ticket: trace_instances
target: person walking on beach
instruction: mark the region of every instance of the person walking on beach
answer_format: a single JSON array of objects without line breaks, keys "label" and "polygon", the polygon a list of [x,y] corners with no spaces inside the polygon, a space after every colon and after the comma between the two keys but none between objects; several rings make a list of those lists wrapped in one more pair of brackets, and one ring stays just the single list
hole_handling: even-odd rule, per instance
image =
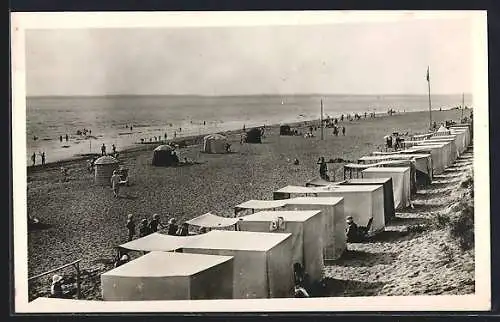
[{"label": "person walking on beach", "polygon": [[115,144],[112,144],[112,149],[114,155],[116,152],[116,148]]},{"label": "person walking on beach", "polygon": [[344,125],[342,128],[342,133],[344,137],[345,135],[346,129]]},{"label": "person walking on beach", "polygon": [[165,133],[164,136],[165,142],[167,139],[167,133]]},{"label": "person walking on beach", "polygon": [[133,131],[133,126],[130,126],[130,131]]},{"label": "person walking on beach", "polygon": [[321,178],[327,181],[329,181],[329,178],[327,174],[328,169],[324,157],[320,157],[320,158],[317,163],[318,164],[320,165],[319,169],[319,173]]},{"label": "person walking on beach", "polygon": [[59,138],[60,142],[63,142],[63,138],[61,134]]},{"label": "person walking on beach", "polygon": [[135,235],[136,233],[136,228],[134,219],[132,214],[129,214],[128,217],[126,226],[128,230],[128,241],[131,241]]},{"label": "person walking on beach", "polygon": [[33,165],[34,166],[36,162],[36,156],[35,152],[34,152],[31,157],[31,158]]},{"label": "person walking on beach", "polygon": [[41,161],[42,165],[45,165],[45,152],[42,152],[41,155]]},{"label": "person walking on beach", "polygon": [[104,156],[106,155],[106,147],[104,143],[103,143],[101,147],[101,155]]},{"label": "person walking on beach", "polygon": [[115,198],[118,197],[120,184],[121,179],[116,170],[112,172],[114,173],[113,174],[110,180],[111,182],[113,193]]},{"label": "person walking on beach", "polygon": [[67,142],[69,138],[68,134],[66,134],[65,137],[66,142]]}]

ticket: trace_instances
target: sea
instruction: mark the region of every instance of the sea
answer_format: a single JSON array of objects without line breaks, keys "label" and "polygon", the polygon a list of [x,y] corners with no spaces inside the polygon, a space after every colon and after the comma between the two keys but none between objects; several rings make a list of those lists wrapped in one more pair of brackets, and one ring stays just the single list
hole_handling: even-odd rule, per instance
[{"label": "sea", "polygon": [[[32,165],[31,154],[36,153],[36,163],[40,164],[40,153],[45,152],[47,163],[70,159],[89,153],[101,153],[101,147],[104,143],[110,153],[112,144],[116,145],[117,151],[138,145],[141,141],[148,142],[155,142],[154,137],[164,139],[166,134],[168,139],[207,134],[252,127],[312,120],[319,120],[322,100],[324,117],[338,117],[342,114],[351,113],[386,113],[389,108],[401,112],[428,110],[428,95],[261,95],[259,96],[229,96],[217,97],[195,96],[116,96],[94,97],[27,97],[26,131],[27,135],[26,154],[28,165]],[[435,95],[431,97],[433,110],[454,108],[462,103],[462,94],[457,95]],[[465,94],[465,105],[471,106],[472,97]],[[86,135],[77,133],[87,128]]]}]

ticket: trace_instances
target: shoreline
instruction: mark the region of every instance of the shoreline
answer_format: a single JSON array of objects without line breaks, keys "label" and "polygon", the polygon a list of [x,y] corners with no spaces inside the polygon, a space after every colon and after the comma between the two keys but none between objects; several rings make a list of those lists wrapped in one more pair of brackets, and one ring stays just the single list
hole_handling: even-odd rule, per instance
[{"label": "shoreline", "polygon": [[[174,143],[179,145],[183,148],[199,145],[203,143],[203,138],[208,135],[218,133],[227,136],[244,133],[243,129],[232,129],[223,131],[196,135],[192,135],[153,142],[137,143],[126,147],[116,152],[120,155],[152,150],[158,146],[164,144],[169,144]],[[58,160],[46,162],[45,165],[38,164],[26,166],[28,174],[41,171],[45,169],[52,169],[76,162],[82,162],[94,156],[102,156],[98,153],[87,153],[85,154],[80,154],[70,157]],[[319,123],[321,119],[311,119],[302,121],[265,125],[265,128],[270,129],[275,129],[280,127],[281,125],[286,124],[292,127],[301,127],[308,126],[312,124]],[[411,111],[409,112],[401,112],[394,114],[394,116],[411,114],[424,112],[422,111]],[[388,116],[387,113],[375,113],[375,119]],[[344,120],[342,123],[339,119],[339,125],[344,124],[348,124],[351,122]],[[260,128],[260,126],[255,127],[249,127],[244,130],[246,131],[253,128]],[[368,116],[366,119],[361,118],[361,120],[371,119]],[[111,153],[106,154],[111,156]]]}]

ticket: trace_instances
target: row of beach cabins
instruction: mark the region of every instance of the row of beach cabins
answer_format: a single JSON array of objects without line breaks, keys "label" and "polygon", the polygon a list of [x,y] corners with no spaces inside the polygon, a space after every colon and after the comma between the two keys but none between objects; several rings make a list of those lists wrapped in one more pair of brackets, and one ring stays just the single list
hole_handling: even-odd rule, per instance
[{"label": "row of beach cabins", "polygon": [[[412,197],[419,188],[432,182],[433,176],[441,173],[466,151],[472,141],[472,123],[451,126],[432,133],[417,135],[404,142],[405,149],[393,152],[375,152],[371,155],[360,158],[358,163],[345,165],[345,173],[350,176],[341,182],[330,182],[319,179],[310,180],[303,186],[287,186],[274,192],[272,200],[250,200],[235,206],[234,217],[223,217],[208,213],[187,222],[191,226],[207,228],[208,232],[189,236],[172,236],[160,233],[154,233],[118,246],[125,252],[138,254],[134,259],[101,275],[102,300],[107,301],[189,300],[212,299],[257,299],[294,297],[294,289],[297,284],[313,285],[322,281],[324,266],[341,256],[346,249],[346,217],[351,216],[357,224],[369,226],[368,236],[374,236],[383,231],[387,223],[393,219],[396,211],[412,206]],[[59,299],[39,298],[33,302],[41,304]],[[297,280],[299,275],[306,279],[304,283]]]}]

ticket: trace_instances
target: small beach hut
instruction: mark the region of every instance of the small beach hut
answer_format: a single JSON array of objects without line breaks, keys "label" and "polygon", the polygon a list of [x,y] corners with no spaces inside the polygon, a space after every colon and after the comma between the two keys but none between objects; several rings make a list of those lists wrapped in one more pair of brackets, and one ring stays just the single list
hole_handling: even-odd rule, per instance
[{"label": "small beach hut", "polygon": [[289,199],[283,200],[286,204],[283,208],[286,210],[321,210],[322,219],[323,221],[323,258],[325,261],[338,259],[346,249],[346,238],[345,234],[346,226],[346,222],[344,212],[344,201],[343,197],[298,197]]},{"label": "small beach hut", "polygon": [[425,147],[437,147],[441,154],[444,169],[448,167],[453,163],[454,159],[454,152],[453,150],[450,142],[436,142],[428,141],[430,142],[425,142],[418,145],[416,147],[424,146]]},{"label": "small beach hut", "polygon": [[[310,210],[308,211],[262,211],[246,216],[240,218],[239,226],[241,231],[260,232],[290,233],[292,242],[292,256],[293,266],[297,263],[301,264],[307,276],[309,282],[317,282],[321,280],[324,266],[323,263],[323,235],[317,233],[324,230],[323,222],[323,218],[320,210]],[[277,224],[273,226],[273,222],[277,223],[280,218],[282,221],[282,226]]]},{"label": "small beach hut", "polygon": [[287,136],[291,135],[294,133],[291,131],[291,127],[288,125],[281,125],[280,128],[280,135]]},{"label": "small beach hut", "polygon": [[342,182],[336,183],[339,185],[383,185],[384,203],[384,218],[386,224],[392,220],[395,216],[394,196],[392,178],[389,177],[385,178],[372,178],[352,179],[346,180]]},{"label": "small beach hut", "polygon": [[219,134],[212,134],[205,136],[203,139],[203,152],[208,153],[220,154],[221,153],[226,153],[226,145],[228,142],[227,137],[223,135]]},{"label": "small beach hut", "polygon": [[261,129],[257,128],[253,128],[246,132],[246,137],[245,142],[248,143],[262,143],[262,138],[261,140],[262,134],[262,133]]},{"label": "small beach hut", "polygon": [[230,256],[234,256],[233,291],[233,298],[238,299],[281,298],[293,296],[294,283],[292,257],[292,239],[290,233],[281,233],[214,230],[201,235],[181,249],[183,253],[193,253]]},{"label": "small beach hut", "polygon": [[417,145],[412,147],[402,151],[401,150],[401,154],[431,154],[432,164],[432,171],[433,175],[442,173],[446,167],[445,162],[446,159],[443,154],[443,150],[440,146],[436,145]]},{"label": "small beach hut", "polygon": [[160,252],[152,252],[124,264],[101,275],[102,296],[104,300],[111,301],[177,300],[198,300],[221,299],[231,299],[233,291],[232,287],[233,273],[233,256],[221,256]]},{"label": "small beach hut", "polygon": [[119,161],[111,156],[102,156],[96,160],[94,164],[95,172],[95,183],[98,185],[107,186],[111,185],[110,179],[113,174],[113,171],[118,170],[119,166]]},{"label": "small beach hut", "polygon": [[313,196],[314,197],[344,197],[344,216],[352,216],[356,223],[362,226],[366,226],[372,217],[373,219],[369,234],[375,234],[384,230],[385,225],[384,214],[384,197],[382,185],[366,185],[360,186],[338,185],[328,185],[330,186],[317,187],[287,186],[274,192],[273,196],[275,200],[284,200],[293,197]]},{"label": "small beach hut", "polygon": [[393,184],[393,189],[394,203],[395,209],[399,209],[404,208],[410,206],[411,185],[410,178],[410,167],[374,167],[362,171],[363,178],[385,178],[389,177],[392,178]]},{"label": "small beach hut", "polygon": [[157,166],[170,166],[178,163],[179,161],[178,156],[177,158],[174,154],[174,148],[169,145],[161,145],[154,149],[153,154],[152,165]]}]

